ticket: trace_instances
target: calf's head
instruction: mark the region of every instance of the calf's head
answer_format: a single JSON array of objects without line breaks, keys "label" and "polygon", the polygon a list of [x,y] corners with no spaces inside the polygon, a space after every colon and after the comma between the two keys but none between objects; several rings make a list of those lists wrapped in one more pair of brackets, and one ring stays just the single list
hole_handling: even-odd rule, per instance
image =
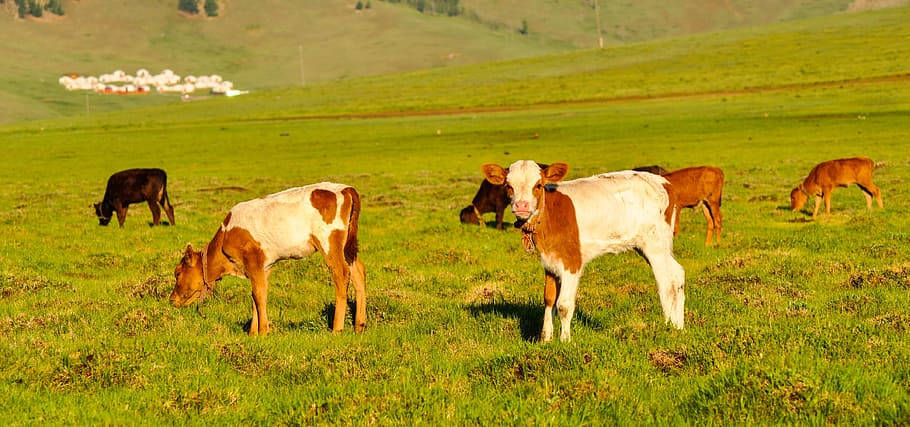
[{"label": "calf's head", "polygon": [[528,219],[537,213],[544,189],[545,184],[558,182],[564,178],[569,168],[567,164],[561,163],[555,163],[542,169],[535,161],[523,160],[512,164],[508,170],[496,164],[486,164],[482,166],[482,170],[487,180],[494,184],[500,185],[504,184],[511,201],[511,207],[514,214],[517,218],[524,220]]},{"label": "calf's head", "polygon": [[481,225],[481,218],[477,215],[475,207],[472,205],[470,205],[461,210],[460,215],[460,219],[461,223],[468,224],[474,224]]},{"label": "calf's head", "polygon": [[113,210],[109,208],[102,202],[100,203],[96,203],[93,205],[95,213],[99,220],[99,225],[105,226],[109,224],[112,218]]},{"label": "calf's head", "polygon": [[206,287],[203,279],[202,258],[202,252],[193,250],[192,245],[187,245],[183,257],[174,272],[176,282],[175,287],[169,298],[172,304],[178,307],[184,307],[196,301],[205,295]]},{"label": "calf's head", "polygon": [[791,207],[793,211],[798,211],[802,209],[808,198],[805,192],[802,188],[802,183],[798,187],[793,189],[790,194]]}]

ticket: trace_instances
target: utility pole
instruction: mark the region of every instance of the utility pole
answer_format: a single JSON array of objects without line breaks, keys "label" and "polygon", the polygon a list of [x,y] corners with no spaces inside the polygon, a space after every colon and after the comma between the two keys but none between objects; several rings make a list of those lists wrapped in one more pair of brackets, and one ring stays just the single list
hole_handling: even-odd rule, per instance
[{"label": "utility pole", "polygon": [[302,86],[305,86],[304,64],[303,59],[303,49],[302,44],[299,44],[299,54],[300,68],[300,72],[301,82]]},{"label": "utility pole", "polygon": [[603,49],[604,45],[603,44],[603,40],[600,21],[600,14],[599,9],[598,0],[594,0],[595,16],[597,28],[598,41],[599,49]]}]

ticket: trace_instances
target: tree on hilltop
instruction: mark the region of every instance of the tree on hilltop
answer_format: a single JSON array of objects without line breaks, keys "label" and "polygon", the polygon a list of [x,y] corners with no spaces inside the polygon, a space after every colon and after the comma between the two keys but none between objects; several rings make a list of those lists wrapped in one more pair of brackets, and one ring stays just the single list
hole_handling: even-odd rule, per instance
[{"label": "tree on hilltop", "polygon": [[196,0],[179,0],[178,9],[187,13],[194,14],[199,14],[198,1]]},{"label": "tree on hilltop", "polygon": [[218,5],[216,0],[205,0],[204,7],[207,16],[212,17],[218,17]]}]

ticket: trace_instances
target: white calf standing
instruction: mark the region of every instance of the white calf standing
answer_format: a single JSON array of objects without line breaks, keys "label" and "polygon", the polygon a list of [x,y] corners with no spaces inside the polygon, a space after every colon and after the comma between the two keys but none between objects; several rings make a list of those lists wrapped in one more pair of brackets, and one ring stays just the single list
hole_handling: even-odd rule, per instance
[{"label": "white calf standing", "polygon": [[673,257],[673,227],[665,222],[664,215],[669,203],[666,187],[669,183],[662,177],[648,173],[628,171],[604,174],[555,184],[563,179],[568,170],[568,164],[555,163],[543,170],[532,160],[514,162],[508,170],[496,164],[483,165],[484,176],[493,184],[505,184],[512,201],[510,205],[517,218],[528,221],[522,229],[539,252],[546,276],[544,293],[545,309],[541,340],[552,340],[553,326],[552,313],[554,302],[558,309],[561,325],[560,340],[570,341],[570,323],[574,313],[577,288],[584,267],[588,262],[605,253],[619,253],[636,247],[650,263],[657,282],[665,320],[680,330],[684,324],[684,270]]}]

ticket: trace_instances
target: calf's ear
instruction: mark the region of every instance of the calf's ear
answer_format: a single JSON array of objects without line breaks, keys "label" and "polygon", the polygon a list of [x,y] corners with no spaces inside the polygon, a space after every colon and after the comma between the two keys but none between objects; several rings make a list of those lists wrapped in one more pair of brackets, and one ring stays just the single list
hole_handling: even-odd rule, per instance
[{"label": "calf's ear", "polygon": [[569,169],[568,165],[564,163],[553,163],[541,172],[546,182],[557,182],[563,179],[566,175]]},{"label": "calf's ear", "polygon": [[504,168],[496,164],[489,163],[482,166],[482,171],[487,180],[491,183],[497,185],[501,185],[505,182],[506,178],[506,172]]},{"label": "calf's ear", "polygon": [[191,243],[188,243],[184,250],[183,260],[187,262],[187,263],[191,265],[195,262],[195,258],[193,257],[194,251],[192,247]]}]

